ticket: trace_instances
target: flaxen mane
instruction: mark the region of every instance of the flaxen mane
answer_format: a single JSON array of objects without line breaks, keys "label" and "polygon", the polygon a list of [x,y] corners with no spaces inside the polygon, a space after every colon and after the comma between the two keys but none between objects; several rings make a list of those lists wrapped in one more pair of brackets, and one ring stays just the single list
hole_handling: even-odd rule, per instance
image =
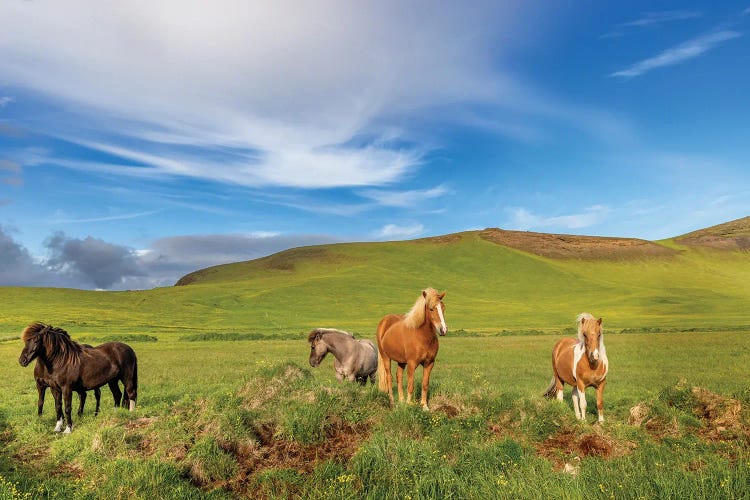
[{"label": "flaxen mane", "polygon": [[21,339],[25,342],[34,337],[40,337],[46,351],[49,360],[55,362],[59,362],[63,364],[77,364],[80,360],[80,356],[82,349],[80,344],[72,340],[68,332],[60,328],[40,322],[34,322],[26,327],[22,333]]},{"label": "flaxen mane", "polygon": [[414,329],[420,327],[425,321],[425,307],[428,303],[427,301],[438,295],[437,290],[428,287],[418,298],[411,309],[404,316],[404,324],[406,327]]},{"label": "flaxen mane", "polygon": [[308,336],[308,342],[311,343],[317,338],[327,333],[337,333],[346,335],[354,339],[354,335],[348,332],[336,329],[328,328],[318,328],[311,331]]}]

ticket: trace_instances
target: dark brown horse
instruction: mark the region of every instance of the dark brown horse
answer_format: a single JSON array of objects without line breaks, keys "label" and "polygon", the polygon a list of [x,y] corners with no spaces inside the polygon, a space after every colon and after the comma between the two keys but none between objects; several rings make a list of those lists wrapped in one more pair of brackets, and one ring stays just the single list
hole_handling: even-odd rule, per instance
[{"label": "dark brown horse", "polygon": [[[61,392],[67,423],[64,433],[70,433],[73,426],[71,412],[73,391],[77,392],[91,390],[109,384],[115,399],[115,406],[119,406],[122,394],[117,381],[123,381],[126,396],[122,404],[129,404],[130,411],[134,410],[137,397],[137,359],[135,353],[128,345],[117,342],[109,342],[93,348],[87,348],[72,340],[66,331],[36,321],[25,328],[21,337],[25,344],[19,359],[20,366],[26,366],[37,357],[49,370],[49,384],[52,389]],[[63,423],[59,417],[55,431],[61,430]]]},{"label": "dark brown horse", "polygon": [[557,342],[553,349],[552,356],[553,378],[545,393],[547,397],[563,400],[563,387],[565,383],[573,386],[572,395],[574,410],[578,419],[585,420],[587,404],[584,390],[588,387],[595,387],[597,396],[598,421],[603,422],[603,394],[609,368],[609,364],[603,339],[602,326],[602,318],[597,319],[588,313],[582,313],[577,317],[578,331],[578,338],[564,338]]},{"label": "dark brown horse", "polygon": [[445,306],[442,301],[446,292],[439,294],[435,289],[429,288],[424,290],[410,311],[404,315],[389,314],[380,321],[377,330],[377,341],[379,354],[378,365],[378,384],[381,391],[388,393],[392,405],[394,400],[392,390],[391,361],[396,361],[398,366],[396,376],[400,403],[404,400],[403,389],[403,371],[406,367],[408,381],[406,402],[411,402],[414,386],[414,373],[418,365],[423,365],[421,404],[424,409],[428,409],[427,398],[429,379],[438,351],[438,335],[445,335],[447,331],[444,315]]},{"label": "dark brown horse", "polygon": [[[38,393],[38,416],[42,415],[46,389],[50,386],[50,369],[38,358],[34,370],[34,376],[36,381],[36,385]],[[61,397],[60,392],[53,388],[51,388],[58,412],[57,417],[58,422],[62,419]],[[79,397],[79,409],[77,415],[81,417],[83,412],[87,395],[87,391],[78,391]],[[98,414],[100,407],[101,390],[95,387],[94,391],[96,402],[96,406],[94,415]],[[87,344],[82,344],[82,347],[89,348],[94,347]]]}]

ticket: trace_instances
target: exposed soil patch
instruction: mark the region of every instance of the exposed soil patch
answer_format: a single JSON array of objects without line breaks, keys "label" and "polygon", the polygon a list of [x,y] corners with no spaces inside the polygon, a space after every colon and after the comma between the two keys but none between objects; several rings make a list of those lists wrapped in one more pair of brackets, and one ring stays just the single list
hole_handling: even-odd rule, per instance
[{"label": "exposed soil patch", "polygon": [[537,453],[551,461],[556,470],[574,473],[570,465],[571,461],[575,462],[581,458],[591,456],[596,456],[606,459],[627,455],[636,447],[635,443],[627,441],[619,441],[599,430],[581,435],[571,428],[564,428],[548,438],[542,443],[537,446]]},{"label": "exposed soil patch", "polygon": [[692,246],[699,246],[712,248],[722,250],[750,250],[750,216],[692,232],[676,238],[675,239],[678,243]]},{"label": "exposed soil patch", "polygon": [[447,244],[457,242],[462,239],[462,235],[459,233],[450,234],[432,237],[422,238],[413,241],[419,243]]},{"label": "exposed soil patch", "polygon": [[321,462],[332,460],[345,463],[354,455],[361,443],[369,437],[370,425],[366,423],[351,424],[337,417],[330,417],[327,427],[325,440],[321,443],[313,444],[303,444],[276,438],[273,424],[260,425],[255,431],[259,444],[255,449],[238,450],[235,456],[241,470],[240,474],[230,482],[229,487],[234,491],[247,494],[254,475],[267,469],[292,469],[302,473],[309,473]]},{"label": "exposed soil patch", "polygon": [[631,238],[599,237],[515,231],[511,231],[494,228],[490,228],[479,232],[479,236],[488,241],[545,257],[559,259],[599,259],[624,260],[675,255],[676,251],[646,240]]}]

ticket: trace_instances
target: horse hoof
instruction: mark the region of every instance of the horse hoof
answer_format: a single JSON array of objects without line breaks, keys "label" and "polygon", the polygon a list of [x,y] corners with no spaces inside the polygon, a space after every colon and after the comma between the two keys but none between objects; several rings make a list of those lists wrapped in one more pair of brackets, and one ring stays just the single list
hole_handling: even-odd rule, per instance
[{"label": "horse hoof", "polygon": [[67,426],[63,432],[64,435],[67,435],[71,434],[72,430],[71,426]]},{"label": "horse hoof", "polygon": [[422,409],[425,411],[430,411],[430,409],[428,405],[424,404],[423,406],[422,404]]},{"label": "horse hoof", "polygon": [[58,433],[62,431],[63,427],[63,423],[62,421],[58,421],[53,431],[54,432]]}]

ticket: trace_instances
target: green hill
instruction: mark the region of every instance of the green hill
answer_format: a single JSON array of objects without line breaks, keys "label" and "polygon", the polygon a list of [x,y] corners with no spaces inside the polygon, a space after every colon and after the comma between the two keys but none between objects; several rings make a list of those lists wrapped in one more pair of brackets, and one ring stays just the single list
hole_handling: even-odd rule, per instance
[{"label": "green hill", "polygon": [[[180,279],[177,286],[143,291],[111,292],[32,288],[0,287],[0,331],[10,336],[34,319],[62,325],[70,331],[104,334],[108,331],[139,333],[250,332],[291,335],[319,326],[335,326],[371,335],[383,314],[408,310],[422,288],[430,286],[446,290],[448,328],[482,332],[568,328],[574,315],[585,310],[605,317],[610,328],[678,327],[682,328],[731,327],[750,325],[750,254],[740,250],[730,251],[684,243],[688,235],[657,243],[634,239],[582,237],[489,229],[410,241],[336,244],[292,249],[265,258],[199,270]],[[732,222],[734,235],[750,226],[750,217]]]}]

